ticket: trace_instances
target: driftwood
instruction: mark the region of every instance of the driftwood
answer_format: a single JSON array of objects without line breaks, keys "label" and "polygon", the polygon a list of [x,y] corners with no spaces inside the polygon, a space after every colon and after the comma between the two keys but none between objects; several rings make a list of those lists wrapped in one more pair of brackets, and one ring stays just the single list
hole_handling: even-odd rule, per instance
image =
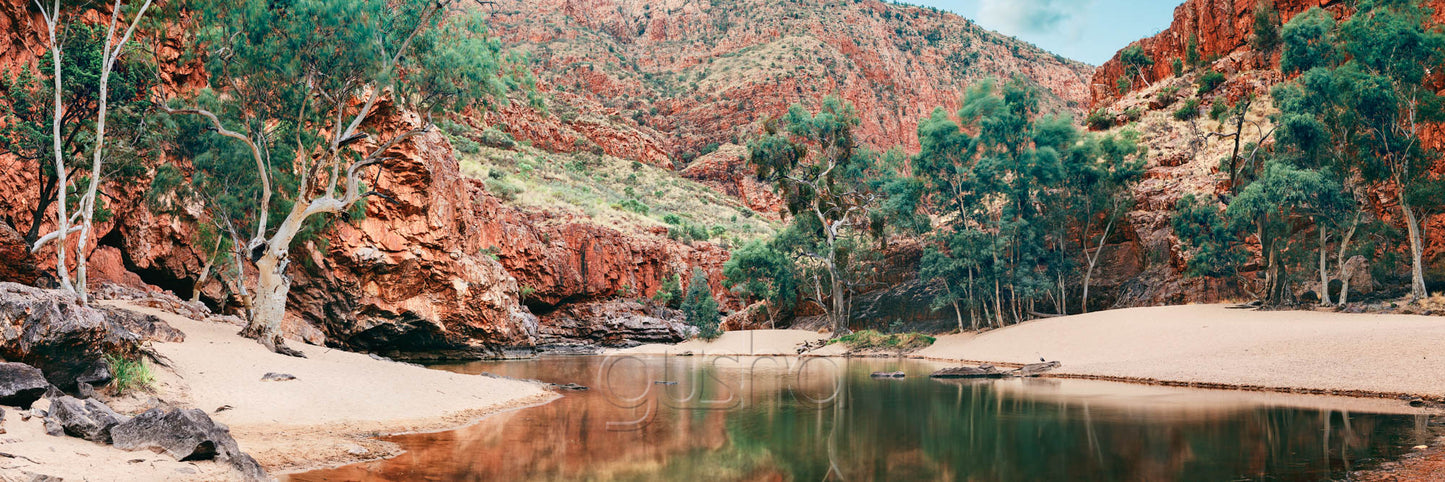
[{"label": "driftwood", "polygon": [[895,371],[893,372],[875,372],[871,373],[870,377],[875,378],[903,378],[907,375],[902,371]]},{"label": "driftwood", "polygon": [[929,376],[932,378],[1001,378],[1007,375],[990,364],[985,364],[977,367],[971,367],[967,366],[947,368],[936,371]]},{"label": "driftwood", "polygon": [[1049,362],[1029,364],[1014,370],[1002,371],[990,364],[984,364],[977,367],[966,366],[947,368],[936,371],[929,376],[933,378],[955,379],[962,378],[982,378],[987,379],[1013,377],[1036,377],[1061,366],[1060,362],[1053,361]]}]

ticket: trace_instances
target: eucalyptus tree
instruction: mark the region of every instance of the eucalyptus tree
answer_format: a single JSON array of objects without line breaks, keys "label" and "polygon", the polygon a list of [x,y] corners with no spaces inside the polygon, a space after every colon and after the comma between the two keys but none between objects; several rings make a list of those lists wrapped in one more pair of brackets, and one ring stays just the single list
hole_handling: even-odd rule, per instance
[{"label": "eucalyptus tree", "polygon": [[854,106],[835,96],[824,98],[816,114],[795,103],[781,119],[769,119],[764,122],[762,136],[750,143],[749,161],[756,167],[759,177],[774,182],[776,191],[783,197],[793,217],[793,242],[786,244],[810,260],[818,262],[828,280],[829,315],[835,337],[847,333],[848,312],[845,296],[846,247],[849,243],[848,236],[867,229],[869,211],[880,198],[861,175],[873,155],[856,144],[853,131],[860,123]]},{"label": "eucalyptus tree", "polygon": [[[1298,168],[1282,161],[1275,161],[1266,166],[1260,179],[1250,184],[1229,205],[1225,212],[1233,228],[1239,231],[1250,231],[1259,241],[1261,262],[1265,268],[1261,301],[1272,306],[1294,302],[1290,264],[1284,257],[1286,248],[1292,244],[1302,247],[1298,251],[1305,251],[1306,239],[1301,236],[1311,224],[1321,230],[1328,219],[1346,211],[1349,201],[1337,181],[1318,171]],[[1317,252],[1322,259],[1327,249],[1322,240]]]},{"label": "eucalyptus tree", "polygon": [[[91,6],[55,0],[47,6],[39,0],[34,0],[46,28],[48,57],[40,63],[50,68],[48,88],[32,84],[41,78],[25,68],[19,76],[8,76],[2,86],[9,96],[5,111],[3,150],[37,161],[40,168],[40,192],[26,237],[32,252],[37,252],[53,240],[56,244],[56,273],[61,288],[76,293],[81,304],[89,303],[85,251],[97,214],[97,197],[106,158],[107,120],[112,99],[110,80],[136,31],[153,3],[149,0],[133,8],[121,0],[117,0],[111,5],[104,37],[99,37],[97,28],[85,23],[81,14]],[[123,109],[135,103],[139,88],[144,88],[146,82],[138,80],[137,69],[123,69],[119,101]],[[72,190],[81,191],[78,186],[71,186],[70,174],[79,167],[75,161],[88,148],[93,158],[82,181],[87,185],[77,201],[74,211],[70,210]],[[52,202],[56,207],[55,230],[40,236],[39,229],[47,208]],[[80,234],[75,250],[74,282],[68,265],[69,235]],[[41,102],[37,94],[50,93],[51,114],[48,122],[38,115]],[[42,138],[49,144],[49,165],[42,161],[37,146]],[[51,132],[45,137],[39,127],[48,123]],[[66,93],[72,94],[68,103]]]},{"label": "eucalyptus tree", "polygon": [[1325,136],[1333,129],[1352,128],[1352,135],[1330,134],[1332,143],[1312,143],[1330,148],[1327,152],[1337,159],[1334,168],[1348,176],[1359,176],[1364,182],[1387,185],[1402,215],[1408,237],[1411,262],[1411,298],[1417,300],[1428,296],[1423,275],[1424,228],[1421,219],[1445,205],[1445,184],[1429,171],[1441,154],[1422,145],[1422,133],[1430,123],[1445,120],[1442,98],[1426,84],[1430,69],[1445,62],[1445,31],[1430,21],[1430,12],[1417,0],[1361,0],[1350,19],[1339,24],[1325,11],[1316,8],[1292,19],[1284,28],[1281,66],[1285,73],[1304,72],[1297,84],[1314,97],[1297,95],[1285,118],[1294,136]]},{"label": "eucalyptus tree", "polygon": [[[1068,240],[1070,232],[1077,232],[1076,238],[1085,263],[1085,271],[1082,279],[1081,312],[1088,312],[1091,282],[1108,241],[1133,205],[1131,186],[1142,177],[1148,153],[1138,144],[1139,134],[1135,131],[1125,131],[1117,134],[1100,137],[1088,137],[1070,150],[1063,163],[1063,178],[1056,191],[1061,196],[1053,206],[1064,215],[1060,240]],[[1061,243],[1060,251],[1066,251]]]},{"label": "eucalyptus tree", "polygon": [[792,308],[796,302],[798,287],[792,260],[781,251],[770,244],[760,241],[754,241],[733,252],[723,268],[724,285],[735,292],[741,294],[749,301],[766,301],[770,324],[775,326],[778,313]]},{"label": "eucalyptus tree", "polygon": [[[205,139],[182,138],[198,155],[202,177],[252,184],[237,191],[254,193],[249,208],[232,197],[220,210],[251,233],[244,250],[257,271],[254,311],[244,333],[280,354],[302,355],[286,346],[278,333],[291,283],[287,270],[290,249],[299,234],[316,229],[317,216],[348,214],[367,198],[386,196],[367,187],[363,178],[396,157],[394,149],[431,130],[433,113],[505,98],[507,92],[527,80],[495,40],[487,38],[483,20],[460,2],[427,0],[296,0],[292,1],[242,0],[225,2],[195,2],[191,5],[199,25],[198,44],[203,48],[211,86],[187,101],[175,100],[163,108],[172,115],[193,118],[205,124]],[[228,178],[228,174],[245,170],[249,175]]]}]

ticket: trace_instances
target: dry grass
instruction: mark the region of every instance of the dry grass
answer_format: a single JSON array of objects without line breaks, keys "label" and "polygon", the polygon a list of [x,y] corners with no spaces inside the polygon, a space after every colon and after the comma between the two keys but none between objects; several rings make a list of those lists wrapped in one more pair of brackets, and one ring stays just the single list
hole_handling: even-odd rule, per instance
[{"label": "dry grass", "polygon": [[730,243],[739,243],[770,236],[777,230],[778,226],[754,212],[735,199],[697,182],[682,177],[676,172],[625,159],[587,152],[571,153],[552,153],[519,144],[512,150],[483,147],[474,153],[458,153],[464,175],[486,180],[490,192],[514,205],[566,211],[586,216],[598,223],[626,231],[640,231],[655,227],[668,227],[667,219],[700,227],[708,231],[712,240]]}]

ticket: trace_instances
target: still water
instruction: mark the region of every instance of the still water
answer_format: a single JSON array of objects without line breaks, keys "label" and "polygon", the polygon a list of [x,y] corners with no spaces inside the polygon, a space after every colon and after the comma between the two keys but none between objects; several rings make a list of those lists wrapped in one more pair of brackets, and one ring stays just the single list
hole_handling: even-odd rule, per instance
[{"label": "still water", "polygon": [[[490,416],[477,425],[454,431],[389,437],[408,451],[396,458],[291,476],[291,480],[976,480],[1330,480],[1394,457],[1431,438],[1426,414],[1369,414],[1347,399],[1293,399],[1238,392],[1191,390],[1072,380],[1040,379],[987,381],[933,380],[926,375],[941,365],[913,360],[674,357],[555,357],[524,361],[482,362],[434,367],[463,373],[492,374],[590,386],[587,391],[565,391],[563,398],[544,405]],[[907,379],[873,379],[870,372],[904,370]]]}]

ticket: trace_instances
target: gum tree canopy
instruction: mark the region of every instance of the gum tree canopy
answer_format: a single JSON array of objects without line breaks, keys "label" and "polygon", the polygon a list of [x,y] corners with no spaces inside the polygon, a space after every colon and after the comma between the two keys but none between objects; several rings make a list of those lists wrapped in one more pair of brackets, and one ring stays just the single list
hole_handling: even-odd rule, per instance
[{"label": "gum tree canopy", "polygon": [[[285,346],[278,333],[291,281],[286,273],[289,249],[299,234],[315,227],[308,223],[327,214],[346,214],[369,196],[385,196],[365,186],[363,179],[390,158],[394,148],[431,129],[433,113],[505,98],[506,92],[529,80],[504,53],[497,41],[487,38],[484,21],[461,2],[429,0],[244,0],[217,2],[195,1],[191,5],[200,26],[197,45],[203,49],[211,85],[191,99],[173,99],[165,110],[182,121],[205,126],[178,140],[198,156],[197,168],[247,186],[232,186],[212,199],[222,206],[209,206],[253,234],[244,247],[258,274],[250,322],[243,332],[278,353],[301,356]],[[395,133],[383,130],[374,120],[388,101],[402,110],[417,112],[422,120]],[[227,178],[226,173],[246,172],[250,175]]]}]

